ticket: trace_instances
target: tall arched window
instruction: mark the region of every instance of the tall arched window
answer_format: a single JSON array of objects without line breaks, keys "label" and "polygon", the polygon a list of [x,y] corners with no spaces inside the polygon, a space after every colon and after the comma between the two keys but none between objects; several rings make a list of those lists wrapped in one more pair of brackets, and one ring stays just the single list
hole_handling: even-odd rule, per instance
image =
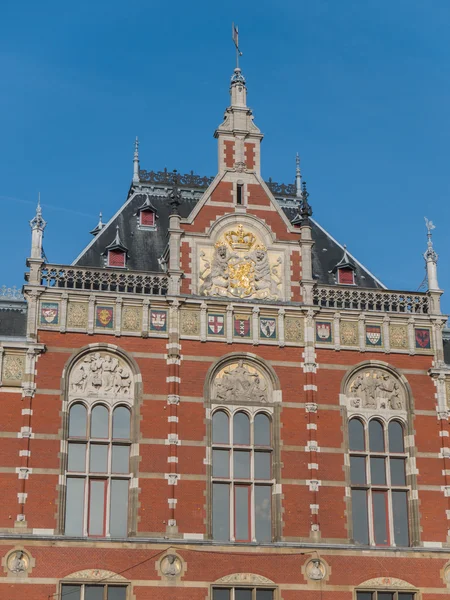
[{"label": "tall arched window", "polygon": [[350,476],[352,500],[353,538],[356,543],[385,546],[409,546],[408,507],[409,487],[406,478],[406,464],[408,456],[405,451],[403,423],[395,418],[387,424],[380,418],[375,417],[366,422],[357,417],[350,418],[349,425]]},{"label": "tall arched window", "polygon": [[109,352],[95,352],[83,356],[71,370],[68,385],[69,410],[67,432],[67,457],[64,471],[66,487],[64,521],[65,535],[103,537],[126,537],[129,531],[128,514],[129,495],[132,472],[130,465],[130,456],[132,439],[131,424],[134,391],[132,373],[123,360]]},{"label": "tall arched window", "polygon": [[240,408],[231,413],[220,408],[212,414],[212,506],[213,538],[217,540],[228,540],[242,542],[254,541],[263,542],[272,540],[272,494],[274,482],[272,462],[273,450],[271,417],[262,410],[251,415]]}]

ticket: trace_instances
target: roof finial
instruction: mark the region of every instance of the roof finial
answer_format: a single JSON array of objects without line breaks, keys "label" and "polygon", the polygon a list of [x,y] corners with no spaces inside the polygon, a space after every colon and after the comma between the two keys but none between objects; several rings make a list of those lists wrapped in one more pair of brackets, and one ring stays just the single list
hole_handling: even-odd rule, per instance
[{"label": "roof finial", "polygon": [[238,26],[233,23],[232,24],[232,38],[235,45],[236,51],[236,70],[240,69],[239,68],[239,57],[243,55],[239,48],[239,33]]},{"label": "roof finial", "polygon": [[133,171],[133,183],[139,183],[139,141],[137,136],[136,135],[134,150]]},{"label": "roof finial", "polygon": [[36,213],[32,220],[30,222],[30,227],[33,229],[39,229],[42,231],[45,229],[47,222],[43,219],[42,214],[42,210],[40,202],[40,191],[38,194],[38,201],[36,209]]},{"label": "roof finial", "polygon": [[436,228],[432,221],[428,220],[425,216],[425,222],[427,230],[427,249],[424,254],[424,258],[426,262],[426,266],[428,282],[428,289],[431,291],[439,291],[439,288],[437,276],[437,267],[438,255],[435,251],[433,246],[432,237],[432,230]]},{"label": "roof finial", "polygon": [[173,170],[173,187],[169,195],[170,201],[172,208],[172,214],[179,214],[179,206],[181,202],[181,193],[178,186],[178,181],[179,183],[178,177],[177,170]]},{"label": "roof finial", "polygon": [[99,219],[98,223],[94,229],[90,231],[91,234],[95,236],[104,228],[104,224],[102,221],[102,212],[100,212],[99,215]]},{"label": "roof finial", "polygon": [[302,192],[302,180],[300,166],[300,159],[298,151],[296,154],[296,196],[297,198],[301,198]]},{"label": "roof finial", "polygon": [[30,222],[29,221],[32,232],[31,250],[31,254],[30,258],[42,260],[44,256],[43,251],[43,233],[47,223],[42,216],[42,211],[40,201],[40,192],[38,195],[38,201],[36,209],[36,214]]},{"label": "roof finial", "polygon": [[303,181],[302,184],[301,201],[300,210],[300,214],[302,221],[302,225],[309,225],[310,222],[309,219],[312,215],[312,209],[308,201],[309,194],[307,190],[306,181]]}]

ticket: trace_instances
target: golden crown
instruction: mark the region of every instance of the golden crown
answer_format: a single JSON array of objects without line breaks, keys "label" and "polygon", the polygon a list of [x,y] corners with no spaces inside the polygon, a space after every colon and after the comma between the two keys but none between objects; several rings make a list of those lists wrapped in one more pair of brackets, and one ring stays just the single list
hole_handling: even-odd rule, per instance
[{"label": "golden crown", "polygon": [[216,248],[225,247],[226,249],[226,243],[222,240],[217,241],[214,245],[215,247]]},{"label": "golden crown", "polygon": [[267,250],[266,246],[265,246],[262,244],[258,244],[255,246],[255,250],[260,250],[265,251]]},{"label": "golden crown", "polygon": [[250,232],[245,232],[243,228],[242,224],[238,224],[237,231],[230,231],[225,234],[225,238],[232,249],[241,250],[250,250],[256,242],[256,236]]}]

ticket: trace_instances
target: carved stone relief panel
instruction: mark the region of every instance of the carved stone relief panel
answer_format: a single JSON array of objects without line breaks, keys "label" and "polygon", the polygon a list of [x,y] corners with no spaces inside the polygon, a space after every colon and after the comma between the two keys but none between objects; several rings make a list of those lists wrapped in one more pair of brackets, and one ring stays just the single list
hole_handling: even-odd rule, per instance
[{"label": "carved stone relief panel", "polygon": [[69,302],[67,312],[67,328],[79,328],[86,329],[88,324],[88,304],[79,302]]},{"label": "carved stone relief panel", "polygon": [[20,386],[23,380],[25,368],[25,354],[10,353],[6,353],[3,359],[2,368],[2,381],[3,385],[16,386]]},{"label": "carved stone relief panel", "polygon": [[400,412],[406,410],[406,396],[404,388],[400,380],[386,370],[379,368],[372,368],[368,367],[360,370],[352,376],[347,385],[344,401],[350,411],[358,412],[363,411],[385,411]]},{"label": "carved stone relief panel", "polygon": [[202,246],[199,250],[198,260],[199,290],[199,295],[243,298],[268,299],[276,300],[283,297],[283,254],[266,248],[256,231],[252,231],[241,224],[231,228],[212,246]]},{"label": "carved stone relief panel", "polygon": [[142,328],[142,311],[140,307],[134,306],[123,306],[122,313],[122,320],[121,324],[122,330],[132,332],[140,332]]},{"label": "carved stone relief panel", "polygon": [[340,337],[341,345],[346,346],[359,346],[358,323],[355,321],[340,321]]},{"label": "carved stone relief panel", "polygon": [[180,314],[180,334],[188,336],[196,336],[200,335],[200,312],[192,310],[182,310]]},{"label": "carved stone relief panel", "polygon": [[130,399],[134,397],[134,379],[131,370],[122,358],[112,353],[103,351],[88,353],[76,362],[70,373],[69,382],[69,397],[101,398]]},{"label": "carved stone relief panel", "polygon": [[7,576],[10,577],[26,577],[31,573],[33,568],[35,565],[35,560],[28,551],[26,551],[21,547],[16,546],[16,547],[8,552],[2,559],[2,565]]},{"label": "carved stone relief panel", "polygon": [[389,328],[390,336],[390,347],[393,349],[408,350],[409,346],[408,341],[408,336],[407,325],[391,324]]},{"label": "carved stone relief panel", "polygon": [[212,401],[219,403],[241,403],[246,402],[262,404],[272,401],[272,391],[270,383],[265,375],[252,364],[242,360],[240,360],[229,364],[218,372],[214,380],[212,395]]},{"label": "carved stone relief panel", "polygon": [[302,318],[290,317],[285,317],[285,341],[287,342],[302,343],[304,340],[304,321]]}]

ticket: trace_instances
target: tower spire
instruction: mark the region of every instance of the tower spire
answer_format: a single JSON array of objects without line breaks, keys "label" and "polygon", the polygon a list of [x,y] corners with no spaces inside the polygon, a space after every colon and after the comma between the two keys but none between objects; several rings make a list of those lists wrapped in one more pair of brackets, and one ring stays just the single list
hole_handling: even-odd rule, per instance
[{"label": "tower spire", "polygon": [[433,246],[432,237],[432,230],[436,228],[432,221],[428,220],[425,216],[425,222],[427,230],[427,249],[424,254],[424,258],[426,263],[427,276],[428,282],[428,291],[441,291],[438,284],[437,273],[437,267],[438,255],[435,251]]},{"label": "tower spire", "polygon": [[43,255],[43,246],[42,242],[43,238],[43,233],[47,223],[42,216],[42,211],[40,201],[40,191],[38,194],[38,201],[36,209],[36,214],[30,222],[30,226],[32,231],[32,235],[31,254],[30,258],[42,259]]},{"label": "tower spire", "polygon": [[299,154],[297,151],[296,158],[296,196],[297,198],[301,198],[302,194],[302,179],[300,167],[300,159]]},{"label": "tower spire", "polygon": [[137,136],[136,136],[134,148],[133,172],[133,183],[139,183],[139,141]]}]

